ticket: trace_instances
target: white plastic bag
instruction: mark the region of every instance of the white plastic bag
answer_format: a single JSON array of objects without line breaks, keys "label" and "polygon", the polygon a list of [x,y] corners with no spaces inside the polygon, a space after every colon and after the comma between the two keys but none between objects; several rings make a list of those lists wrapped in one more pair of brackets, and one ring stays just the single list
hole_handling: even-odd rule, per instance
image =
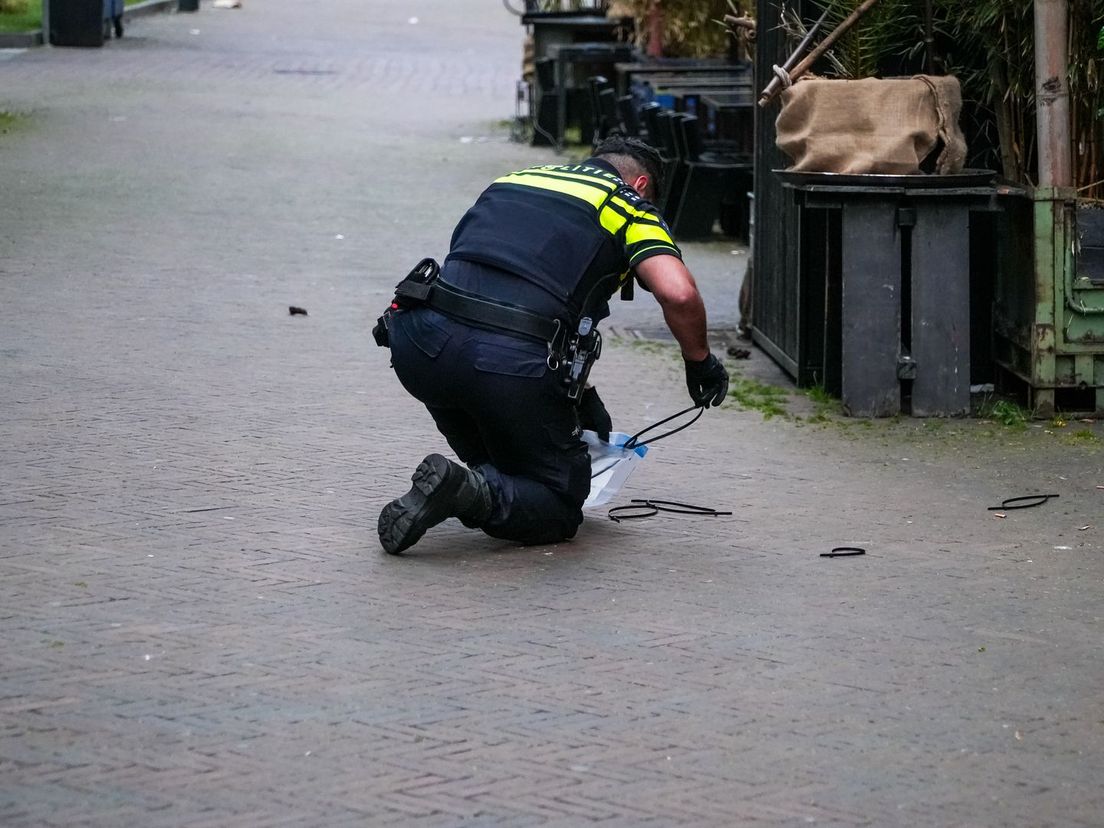
[{"label": "white plastic bag", "polygon": [[584,429],[582,436],[590,454],[592,474],[590,494],[582,506],[583,509],[593,508],[607,504],[618,493],[633,470],[648,451],[647,446],[641,446],[631,449],[622,448],[631,436],[620,432],[612,432],[608,443],[600,440],[594,431]]}]

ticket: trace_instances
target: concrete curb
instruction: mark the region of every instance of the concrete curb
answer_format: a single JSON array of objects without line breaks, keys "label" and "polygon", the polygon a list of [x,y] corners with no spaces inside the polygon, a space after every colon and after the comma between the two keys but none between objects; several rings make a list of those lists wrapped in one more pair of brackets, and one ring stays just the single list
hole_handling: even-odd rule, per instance
[{"label": "concrete curb", "polygon": [[144,2],[138,3],[125,8],[123,16],[125,20],[132,17],[139,17],[157,13],[161,13],[175,11],[177,6],[177,0],[145,0]]},{"label": "concrete curb", "polygon": [[[45,41],[43,31],[39,29],[25,32],[5,33],[0,33],[0,48],[6,49],[13,48],[18,49],[31,48],[43,45]],[[175,11],[178,0],[147,0],[125,8],[123,15],[124,21],[130,18]]]},{"label": "concrete curb", "polygon": [[42,30],[33,30],[26,32],[20,32],[0,33],[0,48],[7,49],[21,49],[30,48],[42,45],[43,41]]}]

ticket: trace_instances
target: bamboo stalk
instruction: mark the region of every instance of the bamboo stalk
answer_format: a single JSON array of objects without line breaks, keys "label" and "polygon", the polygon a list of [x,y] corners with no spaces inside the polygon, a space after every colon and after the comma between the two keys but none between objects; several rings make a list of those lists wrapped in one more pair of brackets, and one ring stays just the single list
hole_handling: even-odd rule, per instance
[{"label": "bamboo stalk", "polygon": [[[800,62],[787,73],[791,83],[806,73],[816,61],[866,13],[879,0],[865,0],[830,33]],[[781,92],[782,81],[776,76],[770,82],[759,98],[758,105],[763,108]]]}]

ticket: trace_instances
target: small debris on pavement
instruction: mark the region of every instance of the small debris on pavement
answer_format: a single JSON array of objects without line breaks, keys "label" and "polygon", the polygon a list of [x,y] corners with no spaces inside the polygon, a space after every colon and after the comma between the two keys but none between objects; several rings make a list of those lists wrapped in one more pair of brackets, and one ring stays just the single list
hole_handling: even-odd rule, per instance
[{"label": "small debris on pavement", "polygon": [[861,556],[866,554],[866,550],[861,547],[856,547],[842,546],[833,548],[830,552],[826,552],[820,553],[820,557],[830,557],[828,558],[840,557]]},{"label": "small debris on pavement", "polygon": [[300,315],[307,316],[308,314],[306,309],[296,306],[289,306],[289,315],[295,316],[296,315]]},{"label": "small debris on pavement", "polygon": [[988,511],[1005,511],[1035,507],[1047,502],[1051,499],[1060,497],[1058,494],[1037,494],[1018,496],[1004,499],[999,506],[987,507]]},{"label": "small debris on pavement", "polygon": [[749,349],[740,348],[734,346],[727,348],[727,355],[736,359],[750,359],[751,353]]},{"label": "small debris on pavement", "polygon": [[1006,513],[997,512],[995,513],[994,513],[993,517],[1002,519],[1007,517]]}]

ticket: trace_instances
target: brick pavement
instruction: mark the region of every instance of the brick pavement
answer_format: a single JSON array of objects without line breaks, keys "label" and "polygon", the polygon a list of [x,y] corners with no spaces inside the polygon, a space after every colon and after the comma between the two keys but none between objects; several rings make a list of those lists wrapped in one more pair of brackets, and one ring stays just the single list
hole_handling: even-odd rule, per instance
[{"label": "brick pavement", "polygon": [[[734,508],[735,516],[703,520],[672,516],[616,525],[593,514],[573,544],[521,550],[446,523],[402,560],[382,555],[374,537],[375,516],[426,451],[443,447],[424,414],[402,394],[366,329],[395,279],[420,255],[443,252],[453,221],[494,174],[553,156],[503,140],[520,50],[520,28],[497,3],[254,0],[243,9],[135,20],[125,39],[102,50],[38,50],[0,61],[0,107],[29,113],[16,131],[0,136],[0,388],[0,824],[17,826],[482,825],[1104,825],[1101,613],[1103,468],[1098,444],[1070,436],[1081,424],[1013,432],[989,425],[770,420],[730,404],[651,453],[626,492]],[[639,427],[685,405],[677,359],[666,346],[611,342],[594,375],[621,428]],[[719,341],[732,326],[740,257],[721,243],[686,247],[712,308]],[[984,507],[1012,494],[1050,489],[1061,499],[996,520]],[[617,330],[656,330],[656,310],[643,297],[614,313]],[[821,560],[826,546],[854,542],[870,548],[865,559]],[[740,371],[778,380],[759,352]]]}]

